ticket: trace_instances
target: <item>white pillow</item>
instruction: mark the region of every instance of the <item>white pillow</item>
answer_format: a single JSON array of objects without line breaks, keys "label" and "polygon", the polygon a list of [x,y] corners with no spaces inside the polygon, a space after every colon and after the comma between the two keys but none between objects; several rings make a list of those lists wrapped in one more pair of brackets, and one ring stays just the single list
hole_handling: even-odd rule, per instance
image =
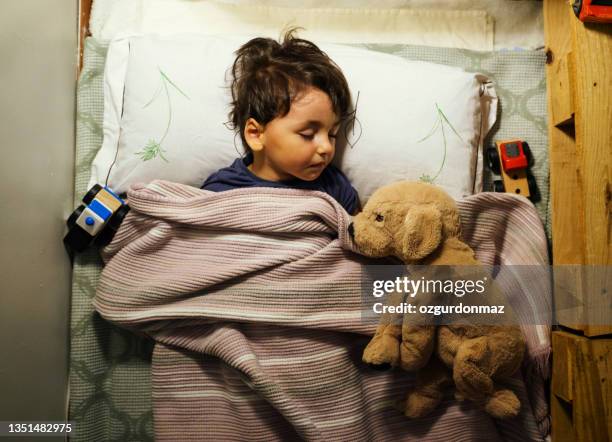
[{"label": "white pillow", "polygon": [[[119,38],[110,43],[105,66],[104,142],[93,163],[90,185],[106,182],[115,192],[124,193],[132,183],[163,179],[199,187],[210,174],[230,164],[243,151],[240,138],[226,127],[230,97],[226,72],[233,62],[235,50],[248,39],[187,34],[168,36],[144,35]],[[357,127],[348,133],[348,142],[355,145],[338,151],[335,162],[342,169],[359,193],[363,203],[379,187],[395,180],[429,178],[457,198],[482,190],[482,140],[495,120],[497,99],[493,89],[483,76],[451,67],[421,62],[411,62],[395,56],[348,46],[321,44],[321,48],[341,67],[350,85],[354,104],[357,97]]]}]

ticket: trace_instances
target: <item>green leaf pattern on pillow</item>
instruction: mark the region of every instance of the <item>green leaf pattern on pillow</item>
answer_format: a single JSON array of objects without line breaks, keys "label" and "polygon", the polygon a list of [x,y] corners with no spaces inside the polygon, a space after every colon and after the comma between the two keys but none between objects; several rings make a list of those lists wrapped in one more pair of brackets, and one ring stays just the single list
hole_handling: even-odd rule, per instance
[{"label": "green leaf pattern on pillow", "polygon": [[433,126],[427,135],[416,142],[420,143],[432,137],[436,132],[441,131],[443,142],[443,156],[441,164],[436,174],[432,177],[425,173],[420,176],[419,180],[425,182],[433,184],[443,170],[445,164],[447,151],[447,142],[446,133],[444,128],[446,124],[464,144],[465,142],[453,126],[437,103],[435,103],[436,113],[436,120]]},{"label": "green leaf pattern on pillow", "polygon": [[169,162],[167,158],[163,155],[165,151],[162,147],[162,145],[169,131],[172,121],[172,102],[170,97],[169,86],[173,88],[186,98],[190,99],[167,75],[158,65],[158,71],[160,75],[160,84],[150,100],[142,107],[144,109],[151,105],[159,96],[162,90],[164,90],[168,109],[168,120],[165,131],[159,141],[153,138],[149,139],[149,140],[142,150],[136,153],[143,162],[151,160],[160,157],[164,162]]}]

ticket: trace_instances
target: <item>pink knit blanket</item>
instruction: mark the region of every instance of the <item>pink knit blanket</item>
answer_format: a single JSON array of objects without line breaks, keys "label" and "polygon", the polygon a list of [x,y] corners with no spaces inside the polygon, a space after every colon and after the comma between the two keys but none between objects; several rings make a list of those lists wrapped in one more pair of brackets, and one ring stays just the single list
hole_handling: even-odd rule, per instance
[{"label": "pink knit blanket", "polygon": [[[215,440],[311,440],[315,441],[402,440],[540,440],[548,433],[548,412],[543,385],[548,372],[549,325],[524,326],[529,351],[522,372],[506,381],[522,401],[522,411],[516,419],[498,422],[469,403],[455,401],[451,393],[441,406],[428,418],[409,420],[393,408],[394,401],[402,397],[415,380],[413,375],[400,371],[376,372],[361,363],[361,354],[374,328],[361,320],[361,271],[370,261],[354,252],[354,246],[346,230],[351,217],[327,194],[298,190],[254,188],[215,193],[164,181],[156,181],[146,186],[135,187],[128,193],[131,209],[114,239],[103,251],[105,263],[94,303],[100,314],[109,321],[152,337],[155,341],[152,365],[152,388],[156,441]],[[459,202],[465,238],[485,264],[548,264],[545,235],[534,207],[525,199],[503,194],[479,194]],[[552,308],[550,284],[546,278],[538,278],[520,292],[532,297],[519,303],[519,315],[533,308]],[[511,282],[504,289],[513,290]]]}]

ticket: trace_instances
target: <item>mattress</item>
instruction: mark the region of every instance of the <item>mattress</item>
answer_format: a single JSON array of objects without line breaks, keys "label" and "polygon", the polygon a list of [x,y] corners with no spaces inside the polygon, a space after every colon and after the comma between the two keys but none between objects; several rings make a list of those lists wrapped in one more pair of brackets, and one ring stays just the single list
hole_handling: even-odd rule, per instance
[{"label": "mattress", "polygon": [[[77,431],[72,439],[78,441],[100,441],[115,440],[154,441],[153,431],[150,374],[151,342],[106,322],[95,313],[91,303],[101,271],[101,260],[94,249],[77,256],[74,262],[71,315],[70,393],[69,419],[76,422]],[[523,138],[530,142],[536,161],[533,171],[542,193],[542,201],[536,205],[539,214],[550,233],[547,220],[548,184],[548,169],[546,123],[544,56],[543,51],[513,51],[477,52],[468,50],[397,45],[367,45],[372,49],[394,54],[413,60],[421,60],[463,67],[467,70],[483,72],[495,82],[500,101],[499,120],[491,134],[490,139]],[[78,82],[77,97],[77,146],[76,155],[75,206],[87,190],[90,165],[102,141],[103,90],[102,75],[108,42],[89,37],[85,42],[82,72]],[[485,176],[485,183],[490,181],[490,176]]]}]

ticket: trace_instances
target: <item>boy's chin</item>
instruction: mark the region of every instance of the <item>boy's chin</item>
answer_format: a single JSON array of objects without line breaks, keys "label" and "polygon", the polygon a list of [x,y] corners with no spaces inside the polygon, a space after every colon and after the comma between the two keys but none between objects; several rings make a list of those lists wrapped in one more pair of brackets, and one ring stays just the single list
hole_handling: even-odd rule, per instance
[{"label": "boy's chin", "polygon": [[310,182],[315,180],[320,177],[321,173],[318,173],[314,174],[303,174],[300,176],[298,178],[303,181],[307,181]]},{"label": "boy's chin", "polygon": [[325,168],[321,168],[315,168],[311,170],[307,169],[303,171],[300,175],[296,177],[304,181],[313,181],[320,177],[323,172]]}]

